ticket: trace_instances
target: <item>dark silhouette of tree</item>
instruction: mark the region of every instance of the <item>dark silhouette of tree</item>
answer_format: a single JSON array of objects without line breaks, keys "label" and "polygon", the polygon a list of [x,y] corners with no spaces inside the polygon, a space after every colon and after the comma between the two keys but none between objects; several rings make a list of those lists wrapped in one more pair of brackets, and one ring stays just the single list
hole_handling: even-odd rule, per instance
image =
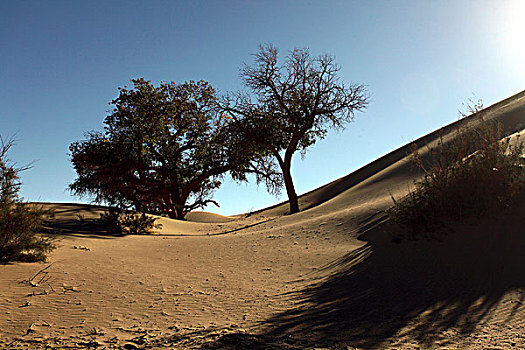
[{"label": "dark silhouette of tree", "polygon": [[103,202],[122,208],[130,208],[140,212],[167,214],[170,218],[183,219],[187,212],[211,203],[218,204],[210,198],[214,189],[219,187],[224,174],[231,170],[235,179],[242,177],[249,153],[239,148],[242,144],[231,131],[231,119],[216,112],[216,93],[208,82],[162,83],[157,88],[144,79],[133,79],[134,88],[120,88],[120,96],[111,102],[114,106],[112,113],[106,117],[104,132],[89,132],[86,140],[73,143],[70,147],[72,162],[78,177],[69,187],[74,194],[94,196],[94,202]]},{"label": "dark silhouette of tree", "polygon": [[[221,106],[226,114],[238,122],[247,144],[258,150],[259,156],[257,166],[268,169],[279,167],[290,203],[290,214],[300,211],[291,173],[292,156],[299,150],[304,157],[307,148],[326,136],[328,129],[344,129],[347,123],[353,120],[355,111],[362,111],[368,104],[369,98],[363,84],[346,84],[340,81],[339,75],[340,67],[334,63],[334,57],[326,54],[312,58],[308,49],[293,49],[280,66],[278,62],[278,49],[271,45],[260,46],[253,65],[246,65],[241,69],[240,76],[244,84],[250,90],[251,95],[241,92],[229,94],[222,99]],[[263,176],[264,170],[258,179],[259,182]]]}]

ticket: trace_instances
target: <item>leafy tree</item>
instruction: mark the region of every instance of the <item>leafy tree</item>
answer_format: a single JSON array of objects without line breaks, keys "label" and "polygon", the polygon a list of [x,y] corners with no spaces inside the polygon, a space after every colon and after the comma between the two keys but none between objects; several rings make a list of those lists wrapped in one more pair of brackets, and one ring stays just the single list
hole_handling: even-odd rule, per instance
[{"label": "leafy tree", "polygon": [[13,139],[4,140],[0,136],[0,262],[16,260],[29,261],[42,261],[46,259],[46,254],[54,249],[53,243],[51,238],[42,236],[37,233],[44,219],[45,215],[50,213],[37,206],[24,203],[18,195],[21,186],[18,173],[23,170],[27,170],[27,167],[19,168],[15,168],[6,156],[13,144]]},{"label": "leafy tree", "polygon": [[216,93],[208,82],[162,83],[157,88],[144,79],[133,79],[134,88],[120,88],[120,95],[110,103],[115,107],[104,121],[105,127],[104,132],[89,132],[86,140],[73,143],[70,147],[72,163],[79,177],[69,186],[74,194],[94,196],[95,202],[105,202],[121,208],[131,208],[139,212],[164,213],[172,218],[183,219],[187,212],[214,202],[211,198],[214,189],[220,187],[222,176],[230,170],[241,176],[248,154],[240,149],[235,135],[230,132],[231,123],[229,119],[216,113]]},{"label": "leafy tree", "polygon": [[308,49],[294,49],[280,66],[278,62],[278,49],[271,45],[260,46],[253,65],[244,65],[240,74],[242,81],[252,94],[236,93],[225,96],[221,105],[225,113],[238,122],[247,144],[258,150],[259,157],[257,166],[261,170],[258,182],[267,174],[274,174],[275,168],[279,167],[290,203],[290,214],[300,211],[291,173],[292,156],[299,150],[304,157],[307,148],[326,136],[329,128],[343,130],[347,123],[353,120],[355,111],[361,111],[367,107],[369,99],[365,87],[359,84],[346,84],[340,81],[339,75],[340,67],[334,63],[334,57],[329,55],[311,56]]}]

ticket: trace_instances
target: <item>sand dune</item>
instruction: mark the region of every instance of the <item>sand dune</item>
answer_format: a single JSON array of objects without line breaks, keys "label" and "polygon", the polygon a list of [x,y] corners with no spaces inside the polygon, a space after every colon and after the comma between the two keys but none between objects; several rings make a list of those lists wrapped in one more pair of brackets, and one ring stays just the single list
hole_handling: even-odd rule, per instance
[{"label": "sand dune", "polygon": [[[388,224],[382,223],[381,211],[391,204],[390,194],[403,195],[412,181],[419,176],[407,162],[408,145],[391,152],[362,168],[300,197],[302,212],[288,216],[286,202],[249,215],[225,217],[209,213],[191,213],[185,222],[161,218],[163,228],[155,235],[112,236],[93,223],[104,208],[80,204],[44,204],[56,211],[47,228],[58,233],[58,247],[46,264],[17,263],[0,267],[0,348],[81,348],[100,346],[111,348],[258,348],[262,349],[345,348],[440,348],[444,349],[525,348],[525,268],[522,262],[525,249],[525,199],[509,213],[496,220],[458,224],[457,233],[444,237],[444,242],[392,243],[387,234]],[[522,131],[525,124],[525,91],[487,108],[486,118],[502,121],[507,135]],[[457,124],[476,123],[474,115],[415,140],[425,153],[424,145],[435,143],[440,133],[447,141]]]}]

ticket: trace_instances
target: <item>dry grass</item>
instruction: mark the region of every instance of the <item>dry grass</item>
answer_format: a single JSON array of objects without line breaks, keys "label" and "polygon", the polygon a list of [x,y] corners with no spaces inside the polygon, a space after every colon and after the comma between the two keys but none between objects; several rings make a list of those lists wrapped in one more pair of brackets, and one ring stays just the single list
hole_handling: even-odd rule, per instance
[{"label": "dry grass", "polygon": [[417,169],[423,172],[423,178],[415,182],[415,188],[406,196],[400,199],[393,198],[394,204],[387,212],[393,222],[401,226],[403,233],[398,238],[418,239],[423,238],[434,238],[437,231],[450,228],[450,224],[468,218],[493,215],[510,206],[525,187],[525,168],[522,163],[523,144],[518,138],[512,142],[510,138],[502,138],[502,129],[501,125],[483,120],[482,116],[477,127],[464,127],[458,130],[453,140],[446,142],[441,137],[436,148],[429,150],[431,161],[425,161],[416,146],[412,150],[411,160]]}]

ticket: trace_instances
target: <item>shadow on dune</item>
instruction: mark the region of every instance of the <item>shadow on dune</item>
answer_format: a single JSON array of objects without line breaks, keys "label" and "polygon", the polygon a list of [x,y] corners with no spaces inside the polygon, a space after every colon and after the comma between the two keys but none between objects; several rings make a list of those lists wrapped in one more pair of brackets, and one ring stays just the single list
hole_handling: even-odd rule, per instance
[{"label": "shadow on dune", "polygon": [[317,283],[290,295],[297,300],[297,306],[268,320],[263,324],[259,335],[232,334],[209,345],[208,348],[236,348],[235,344],[239,344],[254,337],[258,341],[253,344],[265,349],[265,344],[290,344],[314,346],[334,346],[343,344],[363,348],[381,348],[390,337],[402,337],[405,331],[422,346],[429,346],[439,339],[444,346],[447,340],[444,332],[452,328],[460,334],[466,335],[471,333],[479,323],[487,319],[493,309],[503,303],[506,308],[504,313],[507,320],[513,319],[525,301],[525,267],[523,260],[525,241],[523,211],[518,211],[506,219],[475,225],[465,225],[445,238],[443,242],[423,242],[396,244],[384,239],[377,239],[387,226],[383,223],[370,228],[367,236],[371,241],[324,268]]},{"label": "shadow on dune", "polygon": [[100,206],[81,204],[48,204],[44,203],[44,208],[52,210],[53,216],[44,222],[41,233],[48,234],[54,234],[62,236],[86,236],[98,238],[104,238],[121,237],[123,234],[117,234],[109,231],[102,225],[98,221],[100,214],[107,208]]},{"label": "shadow on dune", "polygon": [[109,231],[95,219],[86,219],[82,220],[76,219],[55,219],[51,221],[45,222],[40,232],[46,234],[53,234],[63,236],[77,236],[75,237],[88,236],[94,238],[104,238],[123,237],[125,234],[115,233]]},{"label": "shadow on dune", "polygon": [[524,301],[525,267],[523,260],[525,241],[522,223],[494,223],[483,225],[483,232],[476,226],[464,227],[459,231],[445,238],[445,242],[425,242],[398,244],[370,242],[325,268],[334,272],[323,281],[298,293],[299,305],[296,309],[283,313],[269,320],[267,333],[279,337],[286,335],[307,339],[316,344],[329,343],[340,341],[361,347],[374,348],[401,330],[410,330],[410,335],[424,345],[428,345],[437,340],[442,332],[452,327],[465,334],[471,333],[479,322],[484,319],[509,291],[521,289],[519,300],[514,305],[514,309],[507,315],[510,319]]}]

